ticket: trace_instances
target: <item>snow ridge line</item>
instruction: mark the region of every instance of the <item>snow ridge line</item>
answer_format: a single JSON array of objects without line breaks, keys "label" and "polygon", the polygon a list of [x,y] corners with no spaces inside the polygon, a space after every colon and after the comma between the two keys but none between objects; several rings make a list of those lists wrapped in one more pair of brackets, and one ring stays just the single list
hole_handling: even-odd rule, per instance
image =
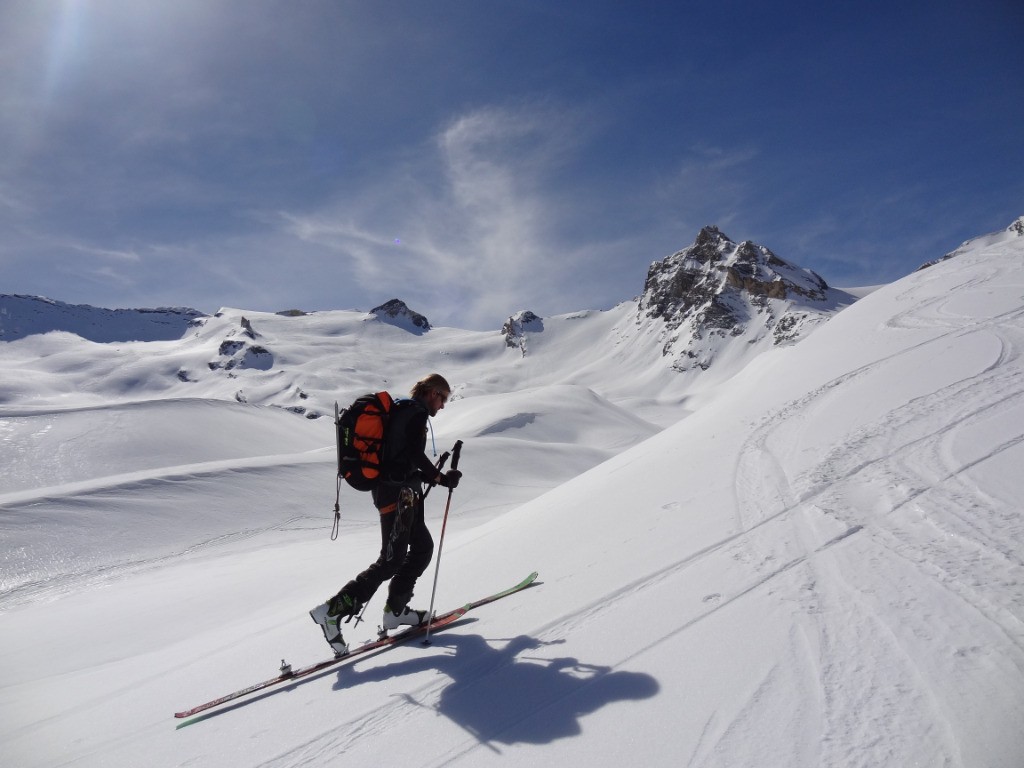
[{"label": "snow ridge line", "polygon": [[47,487],[41,490],[36,489],[10,492],[0,495],[0,507],[7,509],[70,497],[80,497],[117,490],[132,491],[142,489],[151,484],[184,482],[199,477],[215,477],[219,475],[259,472],[271,467],[297,466],[307,464],[328,463],[334,460],[328,449],[316,449],[307,453],[263,456],[188,464],[124,473],[94,480],[80,481]]}]

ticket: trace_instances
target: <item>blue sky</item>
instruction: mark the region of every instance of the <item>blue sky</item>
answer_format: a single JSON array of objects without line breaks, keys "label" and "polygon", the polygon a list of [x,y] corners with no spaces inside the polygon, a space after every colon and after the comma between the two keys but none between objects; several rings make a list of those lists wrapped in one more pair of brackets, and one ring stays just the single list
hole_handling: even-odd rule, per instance
[{"label": "blue sky", "polygon": [[436,324],[492,330],[519,308],[549,314],[608,307],[640,293],[648,265],[691,243],[702,225],[716,224],[734,240],[753,240],[841,287],[891,282],[972,237],[1003,228],[1024,213],[1024,8],[1019,0],[900,2],[689,2],[510,0],[351,2],[343,0],[1,0],[0,22],[0,290],[110,307],[190,306],[209,312],[225,306],[254,310],[369,308],[397,295]]}]

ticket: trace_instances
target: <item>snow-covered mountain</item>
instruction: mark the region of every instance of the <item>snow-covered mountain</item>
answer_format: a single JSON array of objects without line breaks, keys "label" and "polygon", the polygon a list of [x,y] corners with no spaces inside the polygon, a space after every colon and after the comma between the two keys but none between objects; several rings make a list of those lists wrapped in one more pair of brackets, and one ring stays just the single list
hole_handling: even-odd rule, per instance
[{"label": "snow-covered mountain", "polygon": [[37,296],[11,295],[0,295],[0,341],[12,341],[31,335],[57,331],[70,331],[85,339],[100,343],[135,340],[162,340],[179,338],[196,319],[202,317],[204,313],[188,308],[131,309],[106,309],[83,305],[74,305]]},{"label": "snow-covered mountain", "polygon": [[799,340],[842,307],[854,303],[853,295],[829,287],[825,280],[812,271],[792,266],[765,247],[748,241],[736,244],[716,227],[710,226],[701,230],[694,244],[651,266],[639,301],[638,316],[661,320],[664,324],[664,354],[673,358],[675,366],[681,370],[696,368],[706,370],[724,353],[743,349],[745,345],[780,344]]},{"label": "snow-covered mountain", "polygon": [[1024,215],[1016,220],[1004,230],[995,232],[963,243],[960,247],[945,255],[940,259],[928,262],[919,268],[924,269],[967,252],[981,248],[987,248],[1004,244],[1012,244],[1019,238],[1024,237]]},{"label": "snow-covered mountain", "polygon": [[[578,312],[543,319],[527,309],[512,314],[499,332],[483,333],[432,327],[428,319],[395,298],[366,313],[354,311],[263,313],[224,308],[209,317],[195,310],[111,310],[65,304],[36,297],[0,296],[0,311],[11,339],[60,330],[93,342],[127,342],[104,350],[61,335],[38,341],[48,350],[42,364],[32,343],[26,356],[8,355],[9,386],[0,386],[0,403],[32,402],[32,387],[20,387],[18,379],[46,376],[46,367],[57,366],[64,386],[82,392],[118,393],[122,397],[209,397],[280,407],[314,419],[333,412],[333,401],[351,399],[364,390],[381,388],[404,367],[390,351],[401,348],[400,358],[428,360],[477,394],[552,383],[581,383],[604,396],[633,402],[640,413],[661,425],[675,420],[683,394],[711,390],[765,350],[800,339],[854,298],[830,287],[814,273],[791,266],[763,247],[749,242],[735,245],[715,227],[706,227],[691,246],[651,266],[642,295],[611,310]],[[138,389],[137,371],[147,370],[145,390]],[[84,353],[93,363],[66,363]]]},{"label": "snow-covered mountain", "polygon": [[[1024,493],[1024,238],[1011,229],[964,245],[952,256],[841,309],[811,274],[778,265],[759,245],[731,245],[722,233],[706,256],[669,259],[709,290],[679,323],[650,313],[655,291],[613,309],[540,318],[523,310],[493,333],[417,326],[372,312],[269,313],[225,309],[170,339],[97,343],[65,329],[0,343],[0,426],[5,462],[0,482],[0,759],[4,766],[107,765],[354,765],[385,759],[410,765],[498,765],[884,766],[927,765],[1017,767],[1024,750],[1024,524],[1019,500]],[[449,376],[455,396],[432,423],[439,452],[462,439],[464,480],[452,497],[436,601],[443,610],[540,572],[540,586],[479,611],[431,639],[338,667],[177,729],[172,712],[275,674],[282,656],[295,665],[324,657],[328,648],[306,612],[377,556],[379,522],[365,495],[342,488],[340,540],[330,541],[335,496],[333,430],[332,405],[372,388],[402,391],[432,369]],[[775,328],[789,312],[832,312],[811,334],[776,344]],[[690,321],[731,309],[742,332],[689,338]],[[351,643],[370,638],[383,597],[377,596],[363,625],[345,628]],[[445,495],[428,498],[428,519],[437,540]],[[709,366],[681,366],[711,338]],[[770,285],[786,277],[811,295]],[[421,582],[415,601],[427,603],[431,584]]]}]

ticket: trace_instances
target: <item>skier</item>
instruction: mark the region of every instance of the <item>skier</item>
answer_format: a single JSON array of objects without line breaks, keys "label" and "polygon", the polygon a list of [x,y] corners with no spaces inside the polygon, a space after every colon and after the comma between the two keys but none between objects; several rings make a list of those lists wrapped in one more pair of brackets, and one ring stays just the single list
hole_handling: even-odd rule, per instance
[{"label": "skier", "polygon": [[390,580],[383,620],[384,631],[404,625],[416,626],[428,619],[426,611],[414,610],[408,607],[416,581],[430,563],[433,552],[433,539],[425,524],[422,484],[441,485],[450,489],[456,488],[462,473],[455,469],[441,473],[425,453],[428,416],[432,417],[445,407],[452,389],[440,374],[433,373],[418,381],[412,389],[408,400],[397,400],[392,408],[385,437],[384,478],[372,491],[373,503],[380,513],[381,549],[378,559],[345,585],[336,595],[309,612],[314,621],[322,628],[325,638],[337,656],[349,652],[339,626],[339,622],[358,614],[384,581]]}]

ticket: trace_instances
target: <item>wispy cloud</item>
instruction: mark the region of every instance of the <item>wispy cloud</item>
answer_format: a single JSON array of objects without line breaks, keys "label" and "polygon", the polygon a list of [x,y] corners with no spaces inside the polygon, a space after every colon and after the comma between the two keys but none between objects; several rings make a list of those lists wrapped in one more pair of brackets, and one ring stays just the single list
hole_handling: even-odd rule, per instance
[{"label": "wispy cloud", "polygon": [[[516,302],[545,299],[544,292],[564,283],[558,277],[571,267],[557,248],[558,204],[552,197],[548,181],[571,150],[572,115],[548,107],[535,105],[523,107],[485,107],[462,114],[443,124],[418,155],[398,161],[369,186],[360,188],[358,197],[346,196],[326,208],[309,213],[282,212],[285,230],[300,240],[317,244],[342,257],[345,265],[367,291],[389,284],[394,292],[428,302],[444,314],[468,318],[469,323],[494,322],[495,306],[508,313],[518,308]],[[447,309],[456,302],[459,313]]]},{"label": "wispy cloud", "polygon": [[[461,232],[461,240],[449,244],[457,250],[440,265],[450,277],[460,276],[477,295],[493,292],[495,285],[507,285],[528,276],[541,277],[552,272],[558,261],[551,251],[557,222],[550,220],[553,209],[546,180],[559,164],[559,153],[566,151],[559,118],[551,113],[488,108],[471,113],[452,122],[438,136],[437,143],[442,154],[447,195],[445,218]],[[483,295],[479,301],[486,305],[489,298]]]},{"label": "wispy cloud", "polygon": [[128,262],[137,263],[142,260],[137,250],[124,250],[101,248],[78,243],[72,243],[67,246],[71,250],[90,255],[122,262]]}]

